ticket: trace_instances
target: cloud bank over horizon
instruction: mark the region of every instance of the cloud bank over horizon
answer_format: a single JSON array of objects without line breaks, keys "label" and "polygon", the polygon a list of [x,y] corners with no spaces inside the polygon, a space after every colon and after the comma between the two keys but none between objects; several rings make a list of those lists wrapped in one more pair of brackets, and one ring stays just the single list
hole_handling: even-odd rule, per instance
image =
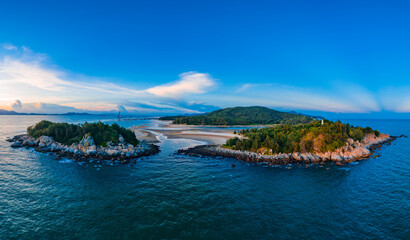
[{"label": "cloud bank over horizon", "polygon": [[[345,81],[322,87],[308,87],[279,84],[275,83],[260,83],[256,80],[238,85],[224,84],[223,79],[217,80],[208,73],[189,71],[179,74],[178,80],[157,84],[153,82],[147,83],[151,86],[143,88],[136,84],[120,84],[109,78],[92,77],[74,73],[51,64],[49,55],[36,53],[24,46],[18,47],[11,44],[4,44],[0,56],[0,109],[7,109],[27,113],[51,113],[84,112],[102,113],[107,112],[117,112],[120,107],[131,114],[186,113],[201,113],[224,107],[259,105],[286,110],[331,112],[336,113],[371,113],[383,111],[390,111],[399,113],[410,112],[410,97],[406,96],[410,87],[406,86],[370,91],[363,86]],[[134,83],[146,82],[143,78]]]}]

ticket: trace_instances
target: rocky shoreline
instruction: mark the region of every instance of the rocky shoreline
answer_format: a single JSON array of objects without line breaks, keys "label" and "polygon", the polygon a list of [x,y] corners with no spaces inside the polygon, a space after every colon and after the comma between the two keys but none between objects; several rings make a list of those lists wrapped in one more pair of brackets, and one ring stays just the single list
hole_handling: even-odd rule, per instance
[{"label": "rocky shoreline", "polygon": [[318,153],[298,153],[300,152],[285,154],[287,153],[273,154],[273,155],[248,151],[243,151],[224,148],[218,145],[201,145],[186,149],[181,149],[177,151],[177,154],[184,154],[192,156],[200,157],[204,156],[209,157],[220,157],[237,159],[249,163],[266,163],[270,165],[304,164],[323,164],[327,162],[332,162],[338,165],[344,165],[344,164],[371,157],[375,150],[380,148],[382,145],[389,144],[399,137],[391,136],[381,133],[379,137],[371,136],[366,136],[365,139],[359,142],[349,139],[345,146],[335,150],[334,152]]},{"label": "rocky shoreline", "polygon": [[136,146],[125,143],[121,135],[119,138],[119,144],[108,143],[106,147],[96,146],[91,136],[88,135],[84,136],[80,143],[73,143],[72,145],[68,146],[55,141],[52,137],[42,136],[38,138],[34,138],[26,134],[18,135],[6,141],[12,142],[11,147],[15,148],[19,148],[23,147],[27,148],[31,148],[38,152],[54,154],[56,159],[67,158],[80,162],[91,161],[96,161],[102,163],[106,161],[113,163],[121,163],[125,164],[130,163],[135,163],[138,158],[157,154],[160,151],[157,145],[147,143],[146,141],[142,141]]}]

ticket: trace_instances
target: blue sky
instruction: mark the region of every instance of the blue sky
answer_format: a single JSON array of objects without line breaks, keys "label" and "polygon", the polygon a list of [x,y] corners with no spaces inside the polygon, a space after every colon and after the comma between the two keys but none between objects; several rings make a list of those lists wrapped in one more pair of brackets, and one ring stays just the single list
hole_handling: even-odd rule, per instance
[{"label": "blue sky", "polygon": [[0,78],[0,108],[11,109],[23,112],[111,111],[122,105],[131,113],[203,112],[217,108],[240,105],[262,105],[283,110],[330,114],[336,113],[357,114],[369,113],[381,116],[403,116],[410,111],[410,44],[410,16],[408,12],[410,4],[405,1],[159,1],[113,1],[109,3],[99,3],[88,1],[2,1],[0,5]]}]

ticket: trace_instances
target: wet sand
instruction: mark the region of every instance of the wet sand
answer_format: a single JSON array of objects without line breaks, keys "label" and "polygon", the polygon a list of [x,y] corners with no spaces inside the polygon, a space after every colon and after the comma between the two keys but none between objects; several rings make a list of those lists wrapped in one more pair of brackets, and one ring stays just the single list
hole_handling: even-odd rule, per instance
[{"label": "wet sand", "polygon": [[170,131],[162,130],[158,132],[160,132],[164,134],[166,136],[171,139],[180,138],[191,139],[195,140],[204,141],[208,143],[209,144],[215,144],[220,145],[225,143],[227,139],[237,136],[232,133],[225,132],[197,131]]},{"label": "wet sand", "polygon": [[233,134],[234,130],[232,129],[220,127],[214,128],[210,128],[202,126],[180,125],[171,124],[171,121],[163,121],[157,120],[157,127],[152,127],[148,129],[143,130],[145,126],[138,126],[134,127],[133,131],[145,132],[150,131],[164,134],[167,137],[171,139],[176,139],[180,138],[204,141],[210,144],[217,145],[221,145],[225,143],[227,139],[240,136]]},{"label": "wet sand", "polygon": [[159,141],[156,135],[151,132],[145,128],[149,127],[147,126],[135,126],[130,128],[135,134],[138,140],[144,140],[148,142],[149,143],[158,143]]}]

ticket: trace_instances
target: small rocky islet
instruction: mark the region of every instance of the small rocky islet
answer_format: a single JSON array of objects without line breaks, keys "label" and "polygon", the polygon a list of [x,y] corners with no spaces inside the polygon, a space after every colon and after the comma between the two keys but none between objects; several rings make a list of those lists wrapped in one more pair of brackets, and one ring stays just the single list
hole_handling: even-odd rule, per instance
[{"label": "small rocky islet", "polygon": [[[146,141],[138,141],[133,132],[129,130],[114,124],[112,125],[104,124],[100,122],[96,123],[86,123],[77,125],[64,123],[55,123],[47,121],[41,121],[34,126],[27,128],[27,134],[18,135],[6,140],[12,142],[11,147],[16,148],[24,147],[33,149],[38,152],[54,154],[57,159],[67,158],[82,162],[95,160],[101,163],[105,162],[116,163],[135,163],[137,159],[146,156],[154,155],[160,151],[157,145],[147,143]],[[84,132],[86,133],[81,137]]]}]

